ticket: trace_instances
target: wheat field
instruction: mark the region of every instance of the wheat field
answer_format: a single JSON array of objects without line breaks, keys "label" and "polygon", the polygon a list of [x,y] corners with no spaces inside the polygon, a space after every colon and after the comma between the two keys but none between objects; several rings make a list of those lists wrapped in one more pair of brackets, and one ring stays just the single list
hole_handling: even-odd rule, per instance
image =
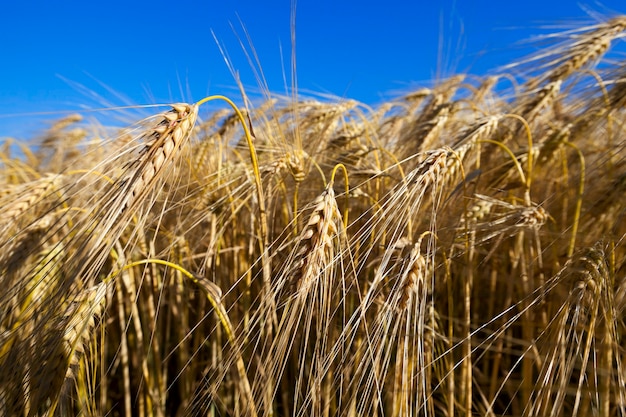
[{"label": "wheat field", "polygon": [[[228,97],[212,96],[192,104],[176,104],[122,129],[105,129],[76,114],[56,121],[34,145],[5,139],[0,151],[0,414],[7,416],[601,416],[626,416],[626,262],[626,60],[615,49],[626,31],[625,16],[549,36],[543,50],[490,76],[457,75],[372,108],[351,100],[319,100],[267,94],[267,100],[256,104],[243,92],[238,108]],[[208,101],[222,110],[206,111]]]}]

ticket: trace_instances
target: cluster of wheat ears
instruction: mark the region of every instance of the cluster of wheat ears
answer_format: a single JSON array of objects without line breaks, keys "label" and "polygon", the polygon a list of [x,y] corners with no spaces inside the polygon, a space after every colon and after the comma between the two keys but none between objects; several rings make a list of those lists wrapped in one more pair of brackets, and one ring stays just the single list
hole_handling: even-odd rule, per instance
[{"label": "cluster of wheat ears", "polygon": [[[484,77],[457,76],[373,108],[348,100],[328,102],[274,98],[254,107],[245,95],[239,108],[224,96],[211,97],[194,104],[174,104],[167,110],[107,137],[75,115],[56,122],[34,147],[5,140],[0,156],[0,415],[7,416],[426,416],[607,416],[626,415],[626,120],[626,65],[608,53],[626,30],[626,16],[559,34],[551,46],[499,75]],[[203,114],[201,105],[210,100],[224,102],[224,110]]]}]

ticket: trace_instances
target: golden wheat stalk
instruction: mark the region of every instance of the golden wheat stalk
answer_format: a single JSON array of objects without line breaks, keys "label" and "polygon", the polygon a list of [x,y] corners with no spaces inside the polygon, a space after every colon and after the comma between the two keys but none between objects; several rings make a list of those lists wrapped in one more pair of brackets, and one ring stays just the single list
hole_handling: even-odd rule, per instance
[{"label": "golden wheat stalk", "polygon": [[[302,398],[296,398],[293,405],[294,410],[306,410],[310,403],[314,404],[318,413],[327,413],[331,406],[332,399],[323,397],[323,393],[329,386],[331,379],[325,364],[334,353],[334,335],[325,333],[323,329],[328,329],[332,320],[333,301],[342,303],[336,287],[336,279],[341,277],[334,270],[340,266],[335,263],[336,250],[342,225],[342,217],[339,211],[331,181],[314,201],[307,223],[297,240],[293,251],[275,285],[276,299],[280,295],[286,296],[285,305],[282,309],[276,335],[271,346],[264,347],[267,351],[260,354],[271,359],[263,367],[263,377],[257,381],[253,391],[259,395],[267,389],[264,383],[281,380],[285,368],[292,355],[297,358],[306,355],[313,355],[310,372],[299,372],[295,377],[295,389]],[[264,395],[265,409],[272,408],[268,402],[272,399]]]},{"label": "golden wheat stalk", "polygon": [[[609,275],[604,251],[600,245],[580,250],[559,272],[551,281],[555,287],[554,296],[561,290],[569,290],[567,295],[556,314],[548,329],[542,334],[547,340],[540,340],[540,346],[545,346],[544,358],[538,384],[533,392],[533,400],[526,410],[528,415],[543,415],[561,410],[565,406],[568,396],[571,400],[571,415],[579,415],[581,404],[590,400],[596,404],[587,403],[584,407],[592,407],[606,417],[609,413],[611,376],[605,375],[608,385],[598,382],[598,375],[612,370],[597,368],[601,364],[607,367],[612,367],[612,363],[606,363],[606,349],[612,351],[611,343],[596,343],[594,339],[600,335],[614,340],[617,336],[611,322],[607,322],[612,316],[614,309],[612,296],[608,293]],[[602,399],[588,396],[593,390],[598,393],[602,392]],[[608,332],[603,334],[602,327],[606,327]]]}]

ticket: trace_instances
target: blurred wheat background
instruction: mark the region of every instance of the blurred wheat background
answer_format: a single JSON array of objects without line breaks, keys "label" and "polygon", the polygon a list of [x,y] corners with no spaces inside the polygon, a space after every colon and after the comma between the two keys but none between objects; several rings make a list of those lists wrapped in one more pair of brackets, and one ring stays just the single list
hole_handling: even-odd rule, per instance
[{"label": "blurred wheat background", "polygon": [[537,53],[487,78],[460,74],[371,108],[354,100],[320,100],[267,93],[263,103],[250,99],[242,87],[240,106],[218,95],[190,104],[174,104],[123,129],[109,129],[74,115],[58,120],[35,144],[5,140],[0,151],[0,414],[8,416],[592,416],[626,416],[626,323],[626,60],[610,50],[626,32],[626,16],[555,34]]}]

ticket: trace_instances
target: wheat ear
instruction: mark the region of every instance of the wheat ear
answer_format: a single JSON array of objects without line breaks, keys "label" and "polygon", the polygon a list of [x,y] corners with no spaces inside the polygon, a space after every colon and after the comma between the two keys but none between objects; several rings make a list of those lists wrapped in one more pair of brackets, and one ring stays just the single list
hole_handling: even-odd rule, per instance
[{"label": "wheat ear", "polygon": [[[543,355],[545,359],[534,390],[535,398],[529,409],[529,415],[555,415],[556,410],[561,410],[565,402],[565,390],[561,388],[566,386],[574,388],[570,393],[575,395],[572,415],[577,415],[577,410],[588,381],[597,381],[596,367],[605,359],[600,354],[596,340],[606,317],[600,315],[608,313],[612,306],[611,297],[608,285],[609,274],[604,252],[598,243],[596,246],[583,249],[574,255],[551,281],[570,291],[551,324],[553,332],[545,333],[551,336],[545,342],[547,352]],[[612,376],[606,375],[606,384],[611,385]],[[588,368],[590,359],[595,362],[593,368]],[[616,337],[610,332],[602,337]],[[613,349],[606,344],[603,349]],[[576,369],[581,372],[576,375]]]},{"label": "wheat ear", "polygon": [[311,286],[321,270],[332,261],[333,247],[333,240],[337,233],[337,227],[334,221],[341,218],[337,205],[332,184],[327,186],[324,192],[315,199],[314,204],[314,208],[304,229],[300,237],[300,248],[296,256],[298,268],[296,275],[298,286],[298,291],[306,293]]},{"label": "wheat ear", "polygon": [[[30,209],[36,204],[47,196],[56,186],[59,182],[59,178],[57,175],[49,174],[32,182],[18,186],[8,192],[8,193],[2,200],[9,200],[4,204],[0,205],[3,213],[0,222],[0,226],[16,221],[19,217]],[[3,202],[0,200],[0,204]]]},{"label": "wheat ear", "polygon": [[584,34],[575,36],[576,41],[568,45],[570,49],[564,54],[563,62],[547,74],[546,79],[550,82],[564,79],[587,64],[597,59],[601,56],[609,49],[611,42],[623,32],[626,28],[626,17],[620,16],[601,24]]},{"label": "wheat ear", "polygon": [[164,113],[160,122],[146,134],[147,143],[141,151],[139,157],[134,163],[137,167],[124,181],[125,189],[129,194],[125,206],[132,206],[138,198],[146,192],[162,174],[167,163],[175,158],[186,143],[195,124],[198,108],[198,104],[174,104],[169,112]]},{"label": "wheat ear", "polygon": [[160,115],[160,121],[142,136],[146,142],[136,159],[129,163],[126,170],[127,174],[114,183],[111,191],[103,196],[102,205],[99,212],[106,216],[98,225],[99,233],[93,233],[92,219],[89,218],[85,227],[84,235],[77,235],[86,240],[82,245],[81,252],[75,259],[77,270],[73,275],[79,276],[90,275],[99,269],[108,253],[107,247],[102,245],[106,240],[110,246],[121,234],[128,223],[133,212],[145,199],[162,177],[167,174],[166,168],[176,160],[182,150],[188,142],[197,118],[198,104],[173,104],[171,110]]}]

